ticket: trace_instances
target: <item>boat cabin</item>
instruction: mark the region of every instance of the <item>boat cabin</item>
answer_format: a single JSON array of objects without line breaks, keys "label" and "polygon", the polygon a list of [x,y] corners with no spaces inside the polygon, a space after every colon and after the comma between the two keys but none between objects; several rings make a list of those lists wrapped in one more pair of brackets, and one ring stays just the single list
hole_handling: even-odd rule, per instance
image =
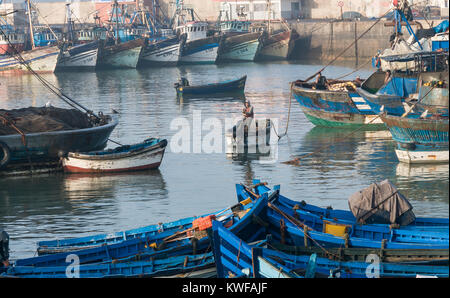
[{"label": "boat cabin", "polygon": [[98,40],[104,40],[106,39],[107,31],[105,28],[93,28],[91,29],[85,29],[81,30],[77,33],[78,39],[79,41],[84,42],[88,42]]},{"label": "boat cabin", "polygon": [[11,32],[5,31],[6,36],[0,33],[0,55],[5,55],[5,54],[13,52],[11,48],[11,45],[13,45],[15,49],[19,52],[23,50],[24,45],[25,41],[25,34],[23,33],[15,32]]},{"label": "boat cabin", "polygon": [[234,20],[232,21],[225,21],[220,23],[220,31],[226,33],[230,32],[235,33],[246,33],[250,32],[250,28],[251,22],[245,21]]},{"label": "boat cabin", "polygon": [[34,39],[34,43],[36,47],[47,46],[55,45],[56,44],[58,40],[62,40],[63,36],[61,32],[46,30],[41,30],[43,31],[38,31],[34,33],[33,37]]},{"label": "boat cabin", "polygon": [[208,25],[206,22],[198,22],[195,21],[187,23],[184,25],[176,27],[177,35],[186,34],[187,36],[187,41],[191,41],[200,39],[205,38],[207,37]]}]

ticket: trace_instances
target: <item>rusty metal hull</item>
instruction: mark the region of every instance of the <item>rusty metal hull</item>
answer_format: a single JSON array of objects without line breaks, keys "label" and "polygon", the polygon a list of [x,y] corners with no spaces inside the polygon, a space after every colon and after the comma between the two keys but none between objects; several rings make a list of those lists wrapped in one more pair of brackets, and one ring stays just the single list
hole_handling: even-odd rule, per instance
[{"label": "rusty metal hull", "polygon": [[373,113],[366,111],[365,113],[361,112],[355,104],[353,98],[359,98],[358,93],[324,90],[318,90],[296,86],[293,89],[293,94],[305,114],[310,121],[317,126],[334,127],[345,127],[366,125],[368,128],[381,129],[385,127],[379,118]]}]

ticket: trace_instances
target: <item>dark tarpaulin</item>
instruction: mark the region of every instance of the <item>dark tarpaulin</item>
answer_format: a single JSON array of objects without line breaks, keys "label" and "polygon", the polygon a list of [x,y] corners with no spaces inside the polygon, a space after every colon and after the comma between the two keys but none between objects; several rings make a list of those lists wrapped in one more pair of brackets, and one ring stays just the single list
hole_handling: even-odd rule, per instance
[{"label": "dark tarpaulin", "polygon": [[22,132],[26,134],[31,133],[45,132],[80,129],[88,128],[92,127],[89,117],[84,113],[75,109],[65,109],[53,107],[31,107],[12,110],[4,110],[0,109],[0,129],[0,135],[5,135],[18,134],[18,131],[13,128],[8,122],[5,124],[2,118],[3,117],[11,121],[13,125],[17,127]]},{"label": "dark tarpaulin", "polygon": [[415,221],[415,216],[412,210],[413,208],[409,202],[397,189],[390,181],[385,180],[380,183],[373,183],[368,187],[352,195],[348,200],[350,209],[359,223],[373,223],[392,224],[407,225]]}]

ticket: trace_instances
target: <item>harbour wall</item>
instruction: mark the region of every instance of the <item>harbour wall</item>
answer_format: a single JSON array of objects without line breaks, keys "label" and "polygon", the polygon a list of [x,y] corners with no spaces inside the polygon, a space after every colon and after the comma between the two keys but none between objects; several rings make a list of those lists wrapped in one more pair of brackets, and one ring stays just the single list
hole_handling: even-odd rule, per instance
[{"label": "harbour wall", "polygon": [[[356,43],[348,49],[338,60],[355,60],[358,65],[366,62],[372,57],[376,55],[378,50],[382,50],[390,46],[389,37],[394,33],[394,27],[385,25],[387,21],[381,21],[372,28],[362,37],[358,41],[358,38],[372,26],[375,21],[362,21],[350,22],[336,21],[332,22],[322,21],[303,21],[290,23],[291,28],[295,29],[299,33],[300,37],[293,52],[293,59],[318,60],[330,60],[337,56],[354,42]],[[407,39],[410,35],[406,28],[403,28],[403,34]],[[424,21],[419,21],[425,29],[430,26]],[[437,26],[442,20],[434,20],[431,25]],[[415,25],[413,28],[414,32],[419,26]],[[277,28],[281,28],[282,24],[277,24]]]}]

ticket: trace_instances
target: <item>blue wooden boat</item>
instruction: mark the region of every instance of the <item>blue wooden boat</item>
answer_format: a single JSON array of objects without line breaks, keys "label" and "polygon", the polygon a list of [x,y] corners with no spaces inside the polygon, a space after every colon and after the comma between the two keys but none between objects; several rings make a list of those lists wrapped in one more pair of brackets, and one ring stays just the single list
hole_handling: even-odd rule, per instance
[{"label": "blue wooden boat", "polygon": [[[205,252],[210,244],[206,233],[198,232],[192,225],[194,221],[189,224],[181,228],[170,229],[158,232],[152,231],[151,235],[142,234],[132,239],[112,244],[108,244],[97,247],[79,250],[46,255],[30,258],[17,260],[13,265],[18,266],[51,267],[67,265],[66,260],[67,256],[74,253],[78,256],[80,264],[106,262],[144,254],[149,257],[156,257],[163,255],[166,257],[200,253]],[[267,203],[267,195],[256,203],[240,204],[213,214],[216,216],[220,216],[219,220],[223,222],[237,234],[250,232],[251,228],[243,229],[254,224],[254,219],[264,210]],[[246,236],[252,238],[252,233]],[[203,219],[204,217],[195,219]]]},{"label": "blue wooden boat", "polygon": [[287,278],[294,277],[324,277],[357,278],[378,277],[373,274],[375,270],[379,272],[379,277],[414,277],[421,275],[443,277],[448,277],[449,273],[448,266],[439,266],[413,265],[393,263],[385,263],[381,262],[373,266],[371,262],[346,262],[331,260],[327,258],[317,257],[317,255],[295,255],[289,254],[265,247],[263,242],[250,245],[246,239],[235,235],[230,231],[226,229],[218,222],[213,222],[213,243],[217,274],[218,278],[235,277],[276,278],[283,277]]},{"label": "blue wooden boat", "polygon": [[444,163],[449,161],[449,143],[448,139],[449,125],[449,121],[448,116],[444,117],[437,115],[430,115],[424,118],[419,114],[411,114],[406,117],[387,115],[383,114],[381,118],[390,131],[394,140],[397,144],[396,153],[399,161],[407,163]]},{"label": "blue wooden boat", "polygon": [[[291,200],[281,195],[279,195],[278,203],[279,202],[290,208],[294,208],[301,210],[317,215],[323,218],[334,219],[341,221],[347,221],[345,222],[355,223],[356,219],[350,210],[336,210],[331,207],[323,208],[313,205],[307,204],[303,199],[302,202]],[[416,217],[416,220],[411,225],[400,227],[403,229],[423,229],[428,230],[433,228],[442,229],[448,231],[449,227],[449,218],[430,218]],[[261,184],[260,180],[256,179],[252,181],[256,185],[255,190],[256,195],[260,195],[267,192],[271,191],[271,189],[267,187],[265,183]],[[382,224],[373,224],[373,226],[380,226],[386,228],[390,227]],[[236,187],[242,190],[242,184]],[[274,190],[281,189],[277,185]]]},{"label": "blue wooden boat", "polygon": [[240,278],[244,277],[263,278],[293,278],[314,277],[315,273],[315,257],[310,257],[309,270],[305,275],[298,274],[288,268],[284,263],[270,257],[273,251],[268,249],[260,249],[260,246],[264,244],[264,240],[252,246],[242,239],[227,230],[220,222],[213,221],[213,249],[217,274],[217,278]]},{"label": "blue wooden boat", "polygon": [[293,84],[291,91],[295,99],[296,99],[305,115],[314,125],[328,127],[351,127],[364,125],[368,129],[385,129],[382,122],[378,119],[376,115],[365,102],[356,91],[357,87],[360,83],[355,81],[329,81],[329,87],[322,89],[318,89],[316,83],[309,83],[299,80]]},{"label": "blue wooden boat", "polygon": [[174,86],[176,90],[178,96],[197,96],[222,95],[242,93],[244,92],[247,76],[244,76],[236,80],[232,80],[218,83],[214,83],[205,85],[194,86],[190,86],[188,82],[183,78],[180,83],[175,83]]},{"label": "blue wooden boat", "polygon": [[[279,240],[294,245],[314,245],[328,247],[360,247],[394,249],[448,249],[449,243],[448,229],[446,232],[438,231],[421,231],[394,229],[370,225],[349,224],[337,222],[305,212],[300,212],[291,207],[287,207],[277,202],[279,198],[278,191],[270,193],[271,201],[270,207],[267,211],[267,220],[270,226],[271,233]],[[236,189],[240,198],[247,198],[252,197],[250,193],[242,189],[238,185]]]},{"label": "blue wooden boat", "polygon": [[[158,259],[134,261],[121,261],[102,263],[79,265],[77,278],[129,278],[170,277],[174,276],[181,277],[184,275],[191,277],[198,277],[197,271],[205,270],[208,277],[215,277],[215,270],[207,270],[214,266],[214,255],[210,252],[204,254],[180,256]],[[67,266],[45,267],[21,266],[13,266],[0,276],[0,277],[41,278],[64,278],[73,277],[73,272],[67,273]]]}]

